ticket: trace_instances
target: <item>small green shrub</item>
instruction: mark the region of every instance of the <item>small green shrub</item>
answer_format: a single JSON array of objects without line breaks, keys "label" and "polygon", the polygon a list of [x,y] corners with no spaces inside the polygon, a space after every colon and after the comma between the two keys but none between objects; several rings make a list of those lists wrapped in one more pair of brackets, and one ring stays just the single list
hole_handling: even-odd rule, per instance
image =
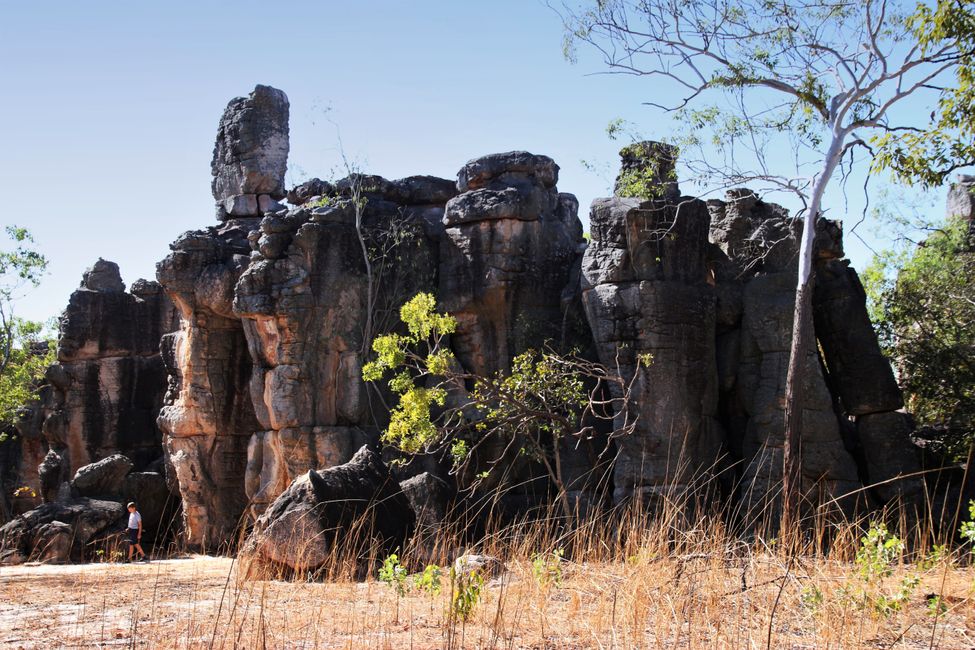
[{"label": "small green shrub", "polygon": [[552,584],[558,587],[562,585],[562,564],[564,553],[564,549],[560,548],[548,553],[536,553],[531,556],[532,572],[534,578],[538,585],[543,587]]},{"label": "small green shrub", "polygon": [[413,577],[413,585],[418,589],[433,595],[440,595],[442,587],[442,568],[434,563],[426,566],[423,572]]},{"label": "small green shrub", "polygon": [[480,600],[484,586],[484,577],[480,571],[474,571],[470,573],[457,573],[452,567],[451,572],[452,594],[449,616],[453,621],[469,621]]},{"label": "small green shrub", "polygon": [[386,583],[394,587],[400,596],[405,595],[408,590],[407,577],[407,570],[399,562],[398,554],[390,554],[384,561],[378,572],[378,579],[382,582]]}]

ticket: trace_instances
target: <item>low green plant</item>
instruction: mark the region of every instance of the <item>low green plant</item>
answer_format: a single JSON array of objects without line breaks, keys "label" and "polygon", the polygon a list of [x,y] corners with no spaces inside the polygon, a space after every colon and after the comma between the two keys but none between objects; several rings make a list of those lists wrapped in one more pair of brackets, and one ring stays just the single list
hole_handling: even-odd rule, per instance
[{"label": "low green plant", "polygon": [[926,603],[929,615],[936,618],[946,613],[948,609],[946,604],[940,595],[932,595],[927,598]]},{"label": "low green plant", "polygon": [[975,552],[975,500],[971,500],[969,503],[969,521],[962,523],[959,532],[961,538],[969,543],[973,544],[973,552]]},{"label": "low green plant", "polygon": [[408,574],[407,569],[400,564],[398,555],[394,553],[385,558],[378,572],[378,577],[380,581],[388,584],[394,587],[399,595],[405,595],[408,590],[407,578]]},{"label": "low green plant", "polygon": [[[512,359],[508,370],[484,376],[466,371],[449,348],[447,338],[456,331],[458,323],[453,316],[436,312],[436,299],[430,293],[419,293],[400,307],[400,329],[377,337],[370,343],[376,358],[363,366],[362,377],[367,383],[385,380],[396,398],[382,441],[406,454],[428,453],[432,455],[449,454],[465,488],[475,489],[490,480],[504,480],[491,472],[506,457],[482,453],[496,441],[504,442],[502,448],[523,454],[544,468],[558,492],[557,499],[567,519],[574,515],[563,481],[560,452],[562,439],[590,439],[600,421],[617,423],[612,438],[631,433],[636,422],[629,412],[629,391],[639,372],[626,380],[603,366],[571,354],[564,355],[550,350],[526,350]],[[653,361],[649,355],[637,355],[637,369]],[[592,399],[605,393],[612,396],[607,399]]]},{"label": "low green plant", "polygon": [[561,587],[562,583],[562,565],[564,553],[564,548],[559,548],[547,553],[535,553],[531,556],[532,570],[532,574],[537,584],[542,587],[553,584],[557,587]]},{"label": "low green plant", "polygon": [[435,564],[430,564],[425,567],[423,572],[413,577],[413,584],[415,588],[432,595],[440,595],[442,588],[442,568]]},{"label": "low green plant", "polygon": [[821,607],[824,602],[824,596],[821,590],[817,587],[813,585],[807,585],[802,588],[800,595],[800,601],[804,608],[812,612],[817,612]]},{"label": "low green plant", "polygon": [[469,573],[459,573],[452,567],[451,572],[452,595],[449,616],[454,621],[469,621],[480,600],[484,586],[484,576],[478,569]]},{"label": "low green plant", "polygon": [[851,592],[856,595],[861,607],[871,606],[875,613],[886,617],[902,609],[920,583],[920,578],[915,574],[906,575],[892,588],[888,587],[887,580],[893,573],[894,564],[905,548],[904,541],[888,531],[885,524],[874,522],[862,539],[855,561],[862,584],[860,588]]}]

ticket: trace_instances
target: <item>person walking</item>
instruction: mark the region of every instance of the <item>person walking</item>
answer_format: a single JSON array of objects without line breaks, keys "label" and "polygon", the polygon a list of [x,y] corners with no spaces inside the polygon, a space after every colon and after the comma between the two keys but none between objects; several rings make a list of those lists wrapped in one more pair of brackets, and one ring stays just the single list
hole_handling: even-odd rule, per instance
[{"label": "person walking", "polygon": [[136,551],[139,555],[138,560],[148,562],[148,558],[143,550],[141,546],[141,539],[143,531],[142,516],[138,511],[135,502],[129,502],[127,506],[129,514],[128,525],[127,529],[129,544],[128,560],[131,562]]}]

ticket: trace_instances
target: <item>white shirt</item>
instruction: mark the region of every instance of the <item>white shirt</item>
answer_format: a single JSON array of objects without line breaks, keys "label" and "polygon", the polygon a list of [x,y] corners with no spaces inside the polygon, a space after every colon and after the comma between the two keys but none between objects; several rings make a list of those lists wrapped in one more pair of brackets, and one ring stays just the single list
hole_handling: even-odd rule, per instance
[{"label": "white shirt", "polygon": [[129,529],[138,529],[142,519],[141,515],[138,511],[129,513],[128,526]]}]

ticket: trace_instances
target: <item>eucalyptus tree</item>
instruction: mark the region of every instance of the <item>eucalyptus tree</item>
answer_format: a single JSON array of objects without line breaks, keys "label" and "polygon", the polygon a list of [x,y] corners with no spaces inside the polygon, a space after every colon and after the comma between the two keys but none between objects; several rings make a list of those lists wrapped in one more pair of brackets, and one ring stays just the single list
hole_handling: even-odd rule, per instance
[{"label": "eucalyptus tree", "polygon": [[813,342],[812,301],[815,220],[822,216],[827,188],[836,181],[844,186],[854,170],[863,169],[866,178],[884,169],[903,181],[935,186],[953,170],[975,162],[975,6],[963,0],[939,0],[917,4],[892,0],[596,0],[564,4],[557,8],[566,26],[565,55],[574,60],[579,43],[596,49],[610,73],[638,76],[648,83],[648,93],[677,94],[672,104],[653,97],[646,103],[678,118],[682,165],[693,181],[712,189],[759,184],[758,191],[778,190],[793,193],[801,203],[802,226],[792,340],[785,397],[786,434],[784,443],[783,530],[796,520],[799,503],[801,356]]}]

